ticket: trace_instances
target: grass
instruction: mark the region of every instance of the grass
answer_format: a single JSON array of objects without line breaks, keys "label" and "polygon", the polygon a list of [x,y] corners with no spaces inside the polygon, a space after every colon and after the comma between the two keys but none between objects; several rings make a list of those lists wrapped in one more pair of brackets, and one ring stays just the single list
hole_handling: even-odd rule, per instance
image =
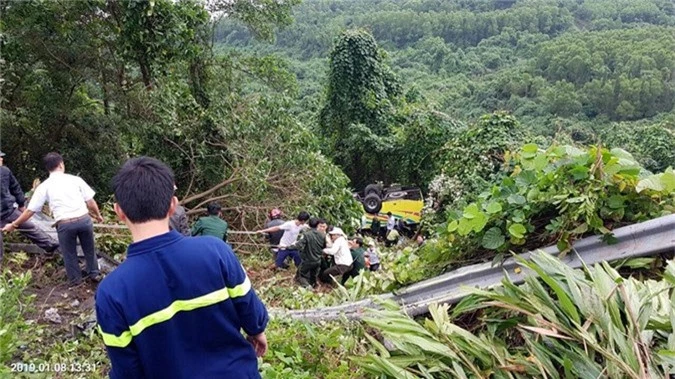
[{"label": "grass", "polygon": [[[5,256],[3,271],[0,277],[0,378],[105,378],[111,368],[102,341],[92,327],[94,287],[86,285],[70,291],[65,287],[65,276],[62,265],[57,261],[47,261],[21,253],[12,253]],[[352,323],[337,322],[314,325],[291,320],[272,320],[266,331],[270,345],[269,353],[259,362],[262,378],[364,378],[363,372],[349,357],[362,354],[365,344],[361,325]],[[255,256],[250,255],[241,257],[260,296],[269,303],[283,305],[279,300],[295,293],[302,294],[297,298],[297,306],[305,306],[328,295],[300,289],[293,282],[294,268],[287,272],[270,270],[270,259],[262,252]],[[44,318],[44,311],[55,307],[63,321],[56,325]]]}]

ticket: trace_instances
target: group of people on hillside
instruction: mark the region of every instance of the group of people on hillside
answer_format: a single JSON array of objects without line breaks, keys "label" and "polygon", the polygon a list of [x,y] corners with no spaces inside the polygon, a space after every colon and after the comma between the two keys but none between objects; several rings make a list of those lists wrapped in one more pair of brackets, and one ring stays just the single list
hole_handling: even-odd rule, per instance
[{"label": "group of people on hillside", "polygon": [[268,234],[272,250],[275,255],[275,267],[282,269],[288,269],[287,261],[292,260],[297,268],[296,280],[301,286],[314,287],[318,284],[317,279],[323,283],[330,285],[339,276],[343,286],[350,277],[356,277],[363,269],[378,271],[380,263],[375,244],[373,241],[367,250],[363,247],[364,241],[360,236],[348,237],[341,228],[328,225],[326,221],[320,218],[312,217],[305,211],[300,212],[294,220],[282,221],[283,214],[277,209],[273,209],[269,215],[269,220],[264,229],[258,230],[257,233]]},{"label": "group of people on hillside", "polygon": [[[402,220],[397,220],[395,216],[391,212],[387,212],[387,221],[385,227],[382,227],[381,222],[378,216],[373,216],[370,227],[370,233],[376,238],[384,241],[386,247],[390,247],[399,243],[401,235],[400,231],[404,229],[404,224]],[[366,221],[364,217],[364,222]]]},{"label": "group of people on hillside", "polygon": [[[48,153],[42,160],[49,174],[48,178],[36,187],[28,203],[26,196],[16,178],[8,167],[4,166],[4,153],[0,151],[0,225],[3,233],[0,233],[0,265],[4,254],[3,234],[17,230],[43,250],[50,257],[60,252],[62,254],[69,286],[81,285],[83,277],[99,283],[102,278],[96,256],[93,225],[91,214],[96,221],[102,222],[103,218],[94,197],[95,192],[82,178],[65,173],[65,164],[62,156],[55,152]],[[199,218],[191,229],[188,224],[188,217],[183,207],[179,205],[170,220],[170,228],[188,236],[197,236],[210,235],[226,241],[228,225],[223,219],[220,204],[212,203],[206,207],[207,216]],[[29,220],[33,215],[42,211],[47,203],[54,218],[58,242]],[[80,270],[77,248],[79,244],[84,255],[86,264],[86,270]]]},{"label": "group of people on hillside", "polygon": [[112,181],[115,200],[114,211],[130,230],[133,242],[128,248],[126,259],[113,271],[101,280],[93,248],[93,225],[89,212],[99,222],[103,219],[93,198],[95,193],[80,177],[66,174],[63,159],[58,153],[50,153],[43,158],[50,177],[36,188],[28,204],[14,177],[8,169],[0,168],[3,234],[18,229],[39,241],[45,237],[28,221],[47,202],[55,218],[59,244],[42,242],[45,250],[62,252],[71,284],[81,279],[75,247],[78,239],[84,251],[87,263],[86,276],[100,281],[95,296],[97,327],[112,363],[110,378],[173,377],[205,377],[260,378],[256,359],[267,352],[266,328],[269,318],[266,308],[255,293],[245,271],[229,245],[223,241],[222,224],[216,220],[220,210],[210,204],[207,215],[196,222],[190,233],[203,236],[188,238],[168,225],[178,206],[172,170],[160,161],[147,157],[130,159],[119,170]]}]

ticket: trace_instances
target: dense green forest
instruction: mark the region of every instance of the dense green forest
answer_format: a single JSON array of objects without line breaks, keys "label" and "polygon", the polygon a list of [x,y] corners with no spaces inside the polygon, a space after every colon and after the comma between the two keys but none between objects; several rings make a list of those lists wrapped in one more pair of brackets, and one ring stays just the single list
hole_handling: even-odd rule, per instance
[{"label": "dense green forest", "polygon": [[344,29],[360,27],[369,30],[388,54],[391,66],[409,90],[416,89],[439,110],[459,119],[469,120],[496,109],[508,110],[539,131],[550,134],[556,131],[549,121],[558,116],[575,121],[594,120],[605,121],[639,120],[672,111],[675,98],[672,78],[675,67],[675,12],[673,3],[665,0],[511,1],[307,1],[294,8],[295,23],[279,33],[273,45],[256,42],[247,31],[231,20],[221,22],[214,38],[225,47],[235,47],[262,54],[272,53],[285,58],[299,79],[302,110],[318,103],[326,70],[325,60],[336,35]]},{"label": "dense green forest", "polygon": [[[643,127],[657,125],[673,130],[675,95],[675,7],[672,2],[659,0],[463,1],[383,1],[356,0],[352,1],[305,1],[293,9],[294,23],[278,33],[274,43],[262,42],[235,20],[225,19],[218,24],[214,38],[221,52],[236,52],[278,58],[298,79],[297,103],[293,109],[300,118],[310,124],[315,122],[326,93],[330,54],[337,35],[347,29],[361,28],[372,34],[381,51],[380,55],[401,87],[401,97],[409,103],[418,103],[462,122],[473,122],[481,115],[497,110],[510,111],[531,134],[552,137],[561,131],[582,143],[601,141],[611,145],[625,145],[627,133],[631,138],[641,135]],[[344,160],[337,160],[358,187],[366,184]],[[395,173],[378,177],[384,180],[418,180]],[[400,155],[400,152],[380,150],[379,154]],[[674,161],[670,154],[670,161],[656,166],[663,169]],[[379,146],[371,141],[354,141],[362,144]]]}]

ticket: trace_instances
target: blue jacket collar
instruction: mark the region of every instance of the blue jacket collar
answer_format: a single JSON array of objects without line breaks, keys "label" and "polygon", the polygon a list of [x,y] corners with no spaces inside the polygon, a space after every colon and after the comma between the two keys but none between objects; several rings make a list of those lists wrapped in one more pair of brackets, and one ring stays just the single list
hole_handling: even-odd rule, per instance
[{"label": "blue jacket collar", "polygon": [[127,251],[127,257],[142,254],[165,246],[176,242],[185,237],[179,233],[173,230],[166,233],[153,237],[137,242],[130,244]]}]

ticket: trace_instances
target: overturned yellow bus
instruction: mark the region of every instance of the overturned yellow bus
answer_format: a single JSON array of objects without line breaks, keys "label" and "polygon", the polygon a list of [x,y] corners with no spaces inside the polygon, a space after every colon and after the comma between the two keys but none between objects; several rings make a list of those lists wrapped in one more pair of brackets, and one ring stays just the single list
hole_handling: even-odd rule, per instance
[{"label": "overturned yellow bus", "polygon": [[393,185],[388,187],[384,187],[380,184],[371,184],[366,187],[362,194],[358,193],[354,196],[363,204],[364,212],[361,225],[361,230],[371,230],[372,221],[376,216],[381,222],[381,227],[386,227],[387,215],[390,211],[402,227],[408,231],[414,231],[421,221],[422,210],[424,205],[423,197],[420,189],[416,187],[408,187],[397,185]]}]

